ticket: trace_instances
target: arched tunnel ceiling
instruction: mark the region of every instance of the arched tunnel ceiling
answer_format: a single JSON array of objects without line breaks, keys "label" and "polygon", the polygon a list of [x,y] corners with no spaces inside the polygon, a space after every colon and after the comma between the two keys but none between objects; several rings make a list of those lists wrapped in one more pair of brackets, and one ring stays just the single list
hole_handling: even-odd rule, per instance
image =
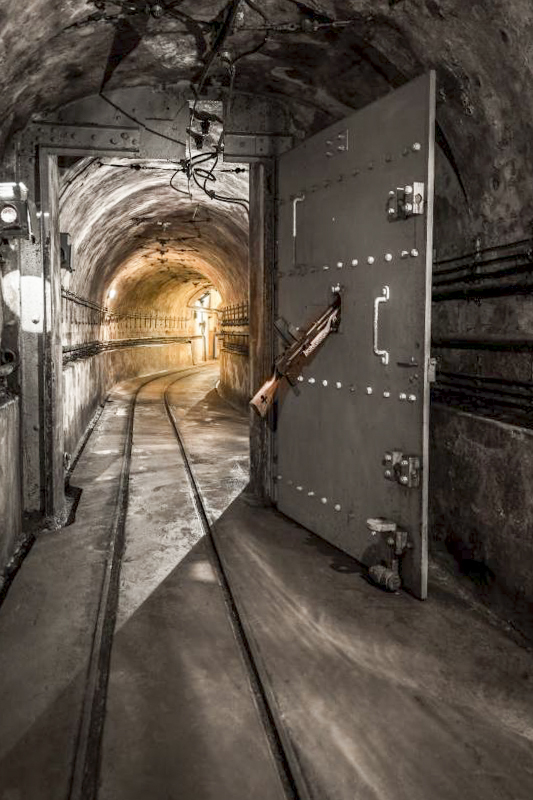
[{"label": "arched tunnel ceiling", "polygon": [[[447,0],[263,0],[260,4],[241,1],[233,29],[223,47],[235,64],[234,92],[255,95],[273,95],[286,99],[295,131],[313,131],[432,67],[437,70],[439,86],[438,119],[469,199],[471,215],[480,232],[498,239],[529,228],[533,205],[529,176],[533,145],[533,94],[529,91],[533,62],[533,4],[528,0],[486,0],[482,2]],[[24,125],[32,114],[50,110],[77,98],[98,92],[105,78],[107,87],[169,83],[186,86],[198,80],[220,27],[222,10],[230,5],[223,0],[160,0],[161,18],[144,13],[156,0],[86,0],[5,0],[0,10],[2,46],[0,84],[3,100],[2,138]],[[223,95],[227,84],[227,63],[214,59],[204,86]],[[121,40],[124,58],[117,57],[116,41]],[[350,23],[335,27],[333,21]]]},{"label": "arched tunnel ceiling", "polygon": [[[186,175],[177,172],[178,165],[166,162],[132,161],[116,158],[97,158],[80,161],[64,176],[60,210],[61,229],[72,234],[75,272],[66,279],[70,290],[115,308],[152,308],[155,304],[162,313],[176,313],[203,286],[214,286],[220,293],[225,304],[241,299],[247,295],[248,224],[247,213],[243,207],[207,198],[198,188],[191,186],[189,197]],[[218,191],[233,197],[248,197],[247,174],[231,173],[231,165],[221,164],[216,169]],[[106,297],[110,287],[116,291],[116,297],[111,300]]]}]

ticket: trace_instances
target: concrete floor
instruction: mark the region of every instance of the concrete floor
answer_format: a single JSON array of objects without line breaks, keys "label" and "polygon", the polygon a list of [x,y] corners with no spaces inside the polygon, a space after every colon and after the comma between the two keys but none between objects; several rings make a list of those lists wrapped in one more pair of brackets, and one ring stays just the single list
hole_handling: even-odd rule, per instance
[{"label": "concrete floor", "polygon": [[[289,759],[300,797],[333,800],[458,800],[529,800],[533,795],[533,656],[526,643],[459,592],[455,583],[435,567],[431,572],[430,599],[422,604],[405,594],[388,595],[369,585],[357,563],[273,510],[257,507],[244,490],[247,467],[247,421],[213,392],[217,367],[208,366],[174,384],[169,393],[247,636]],[[101,768],[100,800],[283,798],[287,794],[238,642],[209,541],[199,525],[183,466],[162,402],[162,392],[175,376],[162,376],[140,391],[134,425],[130,497],[117,624],[113,647]],[[41,536],[23,565],[0,611],[0,796],[1,800],[67,799],[105,552],[105,538],[118,478],[127,404],[139,380],[116,388],[73,475],[72,483],[84,489],[73,526]]]}]

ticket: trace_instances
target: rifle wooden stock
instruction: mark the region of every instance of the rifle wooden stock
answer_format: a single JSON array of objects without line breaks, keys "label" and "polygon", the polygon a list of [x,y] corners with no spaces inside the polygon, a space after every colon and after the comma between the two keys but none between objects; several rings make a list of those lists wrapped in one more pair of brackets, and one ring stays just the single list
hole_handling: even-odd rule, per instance
[{"label": "rifle wooden stock", "polygon": [[273,376],[262,386],[250,402],[250,404],[261,417],[265,417],[273,402],[283,376],[276,371],[275,371]]},{"label": "rifle wooden stock", "polygon": [[288,376],[289,382],[293,382],[291,376],[295,376],[296,369],[301,361],[311,356],[315,349],[321,344],[331,331],[338,329],[341,300],[339,295],[337,294],[333,303],[328,307],[299,339],[292,343],[282,355],[278,357],[273,375],[259,390],[249,403],[258,412],[261,417],[265,417],[273,402],[283,377]]}]

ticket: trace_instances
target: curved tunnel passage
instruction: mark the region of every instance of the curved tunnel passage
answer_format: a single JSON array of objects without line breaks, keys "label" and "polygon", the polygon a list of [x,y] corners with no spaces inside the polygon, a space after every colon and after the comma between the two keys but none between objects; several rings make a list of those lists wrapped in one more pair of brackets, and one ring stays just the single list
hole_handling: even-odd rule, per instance
[{"label": "curved tunnel passage", "polygon": [[[64,393],[66,453],[74,452],[77,439],[106,390],[119,378],[146,368],[146,346],[151,339],[159,343],[153,351],[153,368],[172,366],[172,358],[186,364],[219,357],[221,364],[221,392],[242,405],[249,397],[247,354],[248,252],[248,211],[243,205],[209,198],[183,174],[179,163],[118,158],[85,158],[64,171],[61,179],[60,200],[60,227],[70,238],[72,272],[65,270],[62,283],[63,305],[63,344],[70,362],[65,372]],[[215,178],[218,193],[241,202],[248,199],[248,174],[244,168],[210,162],[208,166]],[[93,370],[85,361],[75,362],[76,354],[110,341],[132,345],[126,350],[115,350],[94,358]],[[239,333],[223,339],[224,308],[243,308]],[[230,350],[234,341],[240,344],[241,352]],[[143,350],[134,349],[137,340],[143,340]]]}]

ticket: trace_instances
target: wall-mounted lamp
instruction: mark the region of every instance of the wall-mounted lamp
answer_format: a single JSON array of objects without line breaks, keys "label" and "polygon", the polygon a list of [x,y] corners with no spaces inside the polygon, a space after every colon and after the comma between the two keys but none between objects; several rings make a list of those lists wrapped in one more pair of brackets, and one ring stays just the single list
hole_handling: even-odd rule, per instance
[{"label": "wall-mounted lamp", "polygon": [[0,182],[0,237],[5,238],[30,238],[36,234],[37,226],[35,207],[28,197],[27,187],[21,182]]}]

